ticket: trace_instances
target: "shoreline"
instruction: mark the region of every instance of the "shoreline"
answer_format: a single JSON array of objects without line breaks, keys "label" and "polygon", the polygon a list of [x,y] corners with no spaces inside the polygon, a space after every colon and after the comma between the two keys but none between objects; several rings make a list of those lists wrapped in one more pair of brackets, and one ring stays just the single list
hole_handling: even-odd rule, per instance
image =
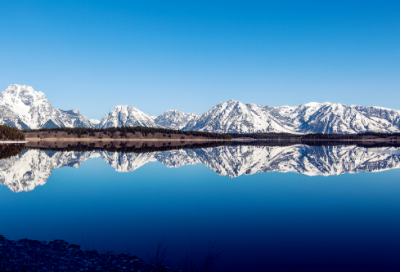
[{"label": "shoreline", "polygon": [[10,240],[0,234],[0,242],[2,245],[0,248],[0,265],[1,271],[152,271],[169,272],[176,271],[166,268],[161,265],[153,265],[134,255],[128,253],[118,254],[108,251],[102,254],[96,250],[82,249],[80,245],[71,244],[63,240],[55,240],[48,242],[28,239]]},{"label": "shoreline", "polygon": [[0,141],[0,143],[16,143],[39,142],[131,142],[144,142],[142,141],[151,142],[220,142],[224,142],[228,141],[233,142],[255,142],[253,141],[262,142],[270,141],[277,142],[317,142],[315,141],[322,142],[400,142],[397,140],[389,139],[385,138],[369,139],[281,139],[277,138],[273,139],[260,139],[244,138],[222,139],[206,139],[202,138],[192,139],[158,139],[152,138],[148,139],[144,138],[130,138],[126,139],[122,138],[101,138],[103,139],[95,138],[32,138],[26,138],[26,141]]},{"label": "shoreline", "polygon": [[[228,141],[232,141],[232,139],[153,139],[138,138],[134,139],[122,139],[124,138],[117,139],[105,138],[101,139],[97,138],[47,138],[43,139],[35,138],[26,138],[27,143],[28,142],[57,142],[55,141],[64,142],[126,142],[130,141],[135,142],[144,142],[142,141],[151,142],[151,141],[158,142],[197,142],[201,141],[203,142]],[[254,141],[252,140],[238,140],[241,141]]]},{"label": "shoreline", "polygon": [[12,141],[0,141],[0,144],[4,144],[15,143],[27,143],[28,141],[27,140],[23,141],[14,141],[10,140]]}]

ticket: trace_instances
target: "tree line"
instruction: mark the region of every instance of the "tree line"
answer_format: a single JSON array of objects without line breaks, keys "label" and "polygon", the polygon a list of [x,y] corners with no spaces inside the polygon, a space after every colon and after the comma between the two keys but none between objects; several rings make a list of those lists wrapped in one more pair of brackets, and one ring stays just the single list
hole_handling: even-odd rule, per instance
[{"label": "tree line", "polygon": [[48,151],[71,151],[80,152],[103,151],[111,152],[132,153],[139,153],[160,152],[179,149],[197,149],[215,147],[231,145],[232,141],[219,141],[217,142],[193,143],[189,143],[182,146],[174,145],[170,143],[166,143],[165,145],[158,147],[149,145],[145,143],[142,147],[126,146],[126,143],[121,143],[117,146],[104,144],[106,145],[100,147],[96,147],[94,143],[83,143],[79,142],[75,145],[70,145],[69,143],[67,147],[27,147],[30,149],[36,149]]},{"label": "tree line", "polygon": [[137,126],[131,127],[121,126],[123,127],[97,128],[83,128],[79,127],[75,128],[68,128],[64,127],[54,128],[47,128],[23,130],[23,132],[67,132],[69,135],[74,134],[80,137],[84,135],[95,136],[96,131],[104,134],[104,135],[113,137],[116,132],[119,132],[122,137],[126,137],[127,133],[133,133],[140,132],[145,137],[150,134],[161,133],[166,135],[177,134],[182,134],[188,136],[204,137],[212,139],[223,139],[227,140],[241,138],[248,138],[260,140],[323,140],[321,139],[330,140],[360,140],[364,138],[379,138],[400,137],[400,133],[391,133],[369,132],[354,134],[335,134],[315,133],[305,134],[279,133],[218,133],[199,131],[185,131],[161,128],[145,127]]},{"label": "tree line", "polygon": [[69,136],[71,134],[75,134],[79,136],[86,135],[95,136],[96,131],[107,135],[111,135],[111,138],[118,131],[122,136],[126,136],[127,133],[132,133],[139,132],[146,136],[149,134],[161,133],[164,134],[182,134],[188,136],[204,137],[214,139],[231,139],[231,136],[228,134],[223,134],[210,132],[194,131],[186,131],[167,129],[162,128],[142,127],[138,126],[134,127],[130,127],[122,126],[123,127],[98,128],[67,128],[63,127],[57,128],[47,128],[35,129],[23,130],[23,132],[67,132]]},{"label": "tree line", "polygon": [[0,125],[0,140],[15,140],[13,141],[25,140],[25,136],[24,133],[16,128],[4,125]]},{"label": "tree line", "polygon": [[24,149],[25,151],[25,144],[3,144],[1,145],[0,146],[0,159],[3,159],[15,156],[22,152]]}]

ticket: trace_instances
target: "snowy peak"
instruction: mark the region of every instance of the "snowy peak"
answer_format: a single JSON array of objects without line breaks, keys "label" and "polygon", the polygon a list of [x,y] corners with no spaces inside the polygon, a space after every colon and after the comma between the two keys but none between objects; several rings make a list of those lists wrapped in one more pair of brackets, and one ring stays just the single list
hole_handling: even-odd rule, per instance
[{"label": "snowy peak", "polygon": [[126,105],[120,105],[112,109],[108,114],[103,117],[98,126],[100,128],[117,127],[126,126],[130,126],[159,127],[154,120],[150,115],[146,114],[132,106]]},{"label": "snowy peak", "polygon": [[226,102],[221,102],[202,115],[195,122],[191,122],[182,130],[194,130],[224,133],[244,133],[267,132],[276,132],[280,131],[287,132],[291,131],[278,119],[270,114],[266,107],[253,104],[250,103],[246,104],[233,100]]},{"label": "snowy peak", "polygon": [[355,105],[349,106],[343,104],[326,102],[322,103],[312,102],[296,106],[271,107],[249,103],[245,104],[239,101],[233,100],[221,102],[206,112],[200,115],[193,113],[184,113],[178,110],[169,110],[157,117],[146,114],[132,106],[123,105],[117,106],[99,121],[94,119],[89,120],[76,110],[65,111],[53,108],[44,93],[36,91],[30,86],[13,84],[0,94],[0,124],[12,126],[22,129],[28,129],[64,127],[83,127],[102,128],[128,126],[162,127],[171,129],[194,130],[223,133],[256,133],[265,132],[308,133],[332,133],[349,134],[365,132],[383,132],[387,133],[400,132],[400,111],[377,107],[364,107]]},{"label": "snowy peak", "polygon": [[42,92],[35,91],[31,86],[12,84],[2,93],[0,93],[0,123],[16,127],[20,129],[25,129],[29,128],[34,129],[41,128],[64,127],[91,127],[91,125],[87,118],[81,115],[78,110],[64,111],[53,108],[50,102]]},{"label": "snowy peak", "polygon": [[288,106],[277,107],[263,106],[250,103],[244,104],[238,101],[231,100],[227,102],[221,102],[211,109],[186,125],[182,130],[195,130],[224,133],[243,133],[266,132],[309,133],[339,133],[344,134],[366,132],[386,132],[388,133],[400,131],[400,111],[393,110],[376,107],[348,106],[343,104],[326,102],[322,103],[313,102],[292,107]]},{"label": "snowy peak", "polygon": [[400,131],[399,121],[400,117],[400,111],[377,109],[373,107],[349,106],[343,104],[335,103],[324,103],[306,120],[297,128],[303,133],[321,132],[322,133],[339,133],[344,134],[366,132],[382,132],[391,133]]},{"label": "snowy peak", "polygon": [[44,93],[39,91],[35,91],[31,86],[23,85],[13,84],[9,86],[8,86],[5,91],[4,93],[8,95],[10,97],[16,99],[23,99],[27,98],[31,100],[36,100],[36,102],[40,100],[47,100]]},{"label": "snowy peak", "polygon": [[4,92],[0,94],[0,105],[17,116],[20,122],[24,123],[27,127],[32,128],[39,128],[44,126],[46,122],[50,119],[54,119],[57,114],[57,110],[52,107],[50,103],[42,92],[37,92],[31,87],[26,85],[22,85],[13,84],[8,87]]},{"label": "snowy peak", "polygon": [[89,121],[94,128],[97,128],[100,123],[100,120],[94,119],[89,119]]},{"label": "snowy peak", "polygon": [[198,114],[194,113],[184,113],[178,110],[169,110],[154,119],[156,123],[163,127],[171,129],[179,130],[186,126],[190,121],[196,120],[199,116]]}]

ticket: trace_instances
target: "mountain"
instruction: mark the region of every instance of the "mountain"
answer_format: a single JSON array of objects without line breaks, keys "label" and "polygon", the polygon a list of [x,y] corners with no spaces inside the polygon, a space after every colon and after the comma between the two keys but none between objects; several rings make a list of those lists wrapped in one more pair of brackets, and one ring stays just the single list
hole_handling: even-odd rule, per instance
[{"label": "mountain", "polygon": [[292,132],[290,128],[285,126],[287,125],[271,114],[266,107],[254,105],[250,103],[246,104],[233,100],[226,102],[221,102],[211,109],[197,118],[189,122],[182,130],[193,130],[223,133],[245,133],[268,132]]},{"label": "mountain", "polygon": [[134,126],[155,127],[159,127],[151,116],[131,106],[127,105],[120,105],[111,110],[108,114],[104,116],[98,125],[99,128],[119,127],[124,126]]},{"label": "mountain", "polygon": [[173,150],[164,152],[134,153],[120,153],[104,151],[84,152],[61,152],[34,150],[26,150],[11,158],[0,160],[0,184],[5,185],[13,192],[29,191],[40,185],[44,185],[54,169],[67,166],[78,167],[87,159],[100,157],[118,172],[131,172],[150,162],[159,162],[168,167],[175,168],[185,165],[193,165],[201,163],[219,175],[232,178],[244,175],[250,175],[263,172],[292,172],[310,176],[321,175],[325,176],[338,175],[347,173],[374,172],[400,168],[400,154],[399,149],[391,147],[371,149],[355,146],[319,146],[295,145],[282,147],[236,146],[223,146],[215,148]]},{"label": "mountain", "polygon": [[131,106],[117,106],[99,121],[95,119],[89,120],[80,114],[78,110],[65,111],[53,108],[44,93],[35,91],[31,86],[12,84],[0,96],[0,124],[8,125],[22,129],[28,129],[62,127],[80,127],[103,128],[123,126],[133,126],[160,127],[172,129],[191,130],[225,133],[283,132],[300,134],[309,133],[330,133],[349,134],[365,132],[383,132],[387,133],[400,132],[400,111],[377,107],[366,107],[354,105],[349,106],[337,103],[319,103],[313,102],[296,106],[289,106],[273,107],[240,102],[233,100],[226,102],[221,102],[206,112],[200,115],[193,113],[184,113],[178,110],[169,110],[157,117],[146,114]]},{"label": "mountain", "polygon": [[159,125],[166,128],[171,129],[179,130],[186,126],[190,121],[196,121],[199,116],[198,114],[194,113],[184,113],[178,110],[168,110],[154,119],[155,122]]},{"label": "mountain", "polygon": [[0,124],[8,125],[22,129],[29,129],[63,127],[92,127],[92,126],[87,118],[80,114],[78,110],[74,110],[66,111],[53,108],[49,100],[45,97],[44,93],[35,91],[31,86],[12,84],[4,92],[0,93]]},{"label": "mountain", "polygon": [[94,128],[97,128],[100,123],[100,120],[94,119],[89,119],[89,121]]},{"label": "mountain", "polygon": [[348,106],[343,104],[323,103],[317,103],[313,102],[292,107],[286,106],[279,107],[261,106],[250,103],[244,104],[238,101],[232,100],[220,103],[196,119],[191,121],[182,129],[224,133],[244,133],[267,132],[312,133],[338,133],[343,134],[367,132],[384,132],[389,133],[396,132],[400,132],[400,111],[376,107]]},{"label": "mountain", "polygon": [[270,108],[271,112],[284,122],[293,125],[295,131],[301,133],[335,133],[344,134],[366,132],[382,132],[391,133],[400,131],[400,111],[376,107],[349,106],[337,103],[315,103],[315,102],[292,107],[286,107]]}]

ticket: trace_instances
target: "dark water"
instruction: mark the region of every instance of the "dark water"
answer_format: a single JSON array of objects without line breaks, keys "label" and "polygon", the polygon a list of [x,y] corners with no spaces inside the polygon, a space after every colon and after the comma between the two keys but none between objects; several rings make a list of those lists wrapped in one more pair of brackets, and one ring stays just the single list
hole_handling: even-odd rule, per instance
[{"label": "dark water", "polygon": [[0,161],[0,210],[1,217],[0,233],[9,239],[27,238],[47,241],[59,239],[100,251],[129,252],[145,259],[154,253],[159,239],[166,236],[167,253],[173,268],[192,249],[200,259],[205,255],[208,244],[217,240],[217,245],[223,252],[213,271],[400,271],[400,231],[400,153],[394,148],[367,149],[358,147],[316,147],[300,146],[278,147],[224,147],[194,150],[181,150],[153,153],[63,152],[26,150],[17,156]]}]

